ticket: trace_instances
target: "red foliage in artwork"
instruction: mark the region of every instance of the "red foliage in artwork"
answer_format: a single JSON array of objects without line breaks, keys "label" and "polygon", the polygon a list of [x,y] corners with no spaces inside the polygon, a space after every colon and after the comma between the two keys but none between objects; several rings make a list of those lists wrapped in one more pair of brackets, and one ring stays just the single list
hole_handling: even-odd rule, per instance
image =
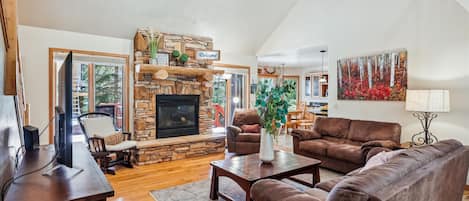
[{"label": "red foliage in artwork", "polygon": [[338,100],[373,100],[396,101],[404,101],[407,87],[407,51],[403,50],[401,51],[389,52],[383,54],[353,58],[340,59],[337,64],[338,70]]}]

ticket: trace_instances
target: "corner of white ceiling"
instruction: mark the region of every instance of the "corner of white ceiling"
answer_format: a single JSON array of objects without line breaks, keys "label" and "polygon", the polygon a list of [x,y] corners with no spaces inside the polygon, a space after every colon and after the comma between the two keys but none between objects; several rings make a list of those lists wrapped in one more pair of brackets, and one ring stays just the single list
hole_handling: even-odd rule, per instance
[{"label": "corner of white ceiling", "polygon": [[288,17],[292,11],[297,5],[300,0],[298,0],[294,3],[292,4],[286,13],[281,20],[278,21],[278,23],[272,31],[263,41],[259,46],[255,52],[256,54],[256,56],[260,56],[262,54],[266,54],[266,52],[263,52],[264,47],[265,45],[272,36],[279,28]]},{"label": "corner of white ceiling", "polygon": [[469,0],[455,0],[463,7],[464,7],[467,12],[469,12]]}]

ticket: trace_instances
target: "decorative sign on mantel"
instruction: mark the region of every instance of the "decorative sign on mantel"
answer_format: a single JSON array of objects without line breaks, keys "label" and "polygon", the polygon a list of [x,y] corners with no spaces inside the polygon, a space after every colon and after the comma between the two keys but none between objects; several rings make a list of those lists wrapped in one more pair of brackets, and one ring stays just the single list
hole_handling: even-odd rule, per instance
[{"label": "decorative sign on mantel", "polygon": [[198,50],[196,53],[196,60],[204,60],[219,61],[220,59],[220,50]]}]

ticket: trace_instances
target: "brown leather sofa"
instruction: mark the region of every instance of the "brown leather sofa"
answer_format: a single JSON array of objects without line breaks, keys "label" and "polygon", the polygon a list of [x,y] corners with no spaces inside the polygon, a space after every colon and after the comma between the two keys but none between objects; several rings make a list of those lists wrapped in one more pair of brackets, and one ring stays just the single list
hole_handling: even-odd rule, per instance
[{"label": "brown leather sofa", "polygon": [[469,147],[465,147],[459,142],[455,140],[446,140],[432,145],[428,145],[416,148],[411,148],[400,153],[392,157],[385,163],[362,171],[358,170],[352,172],[342,177],[317,184],[315,188],[301,191],[292,186],[277,180],[261,180],[255,183],[251,189],[251,196],[254,201],[374,201],[461,201],[463,194],[467,176],[469,163]]},{"label": "brown leather sofa", "polygon": [[370,121],[354,120],[339,118],[317,118],[314,125],[313,129],[307,130],[296,129],[292,131],[293,141],[294,153],[317,159],[322,161],[321,166],[330,169],[340,172],[346,173],[363,166],[368,158],[381,151],[388,151],[396,148],[400,145],[401,127],[398,123],[391,123]]},{"label": "brown leather sofa", "polygon": [[233,116],[232,125],[227,127],[227,140],[228,152],[239,154],[247,154],[258,153],[260,148],[260,133],[246,133],[240,128],[244,125],[249,125],[260,124],[260,118],[255,109],[236,109]]}]

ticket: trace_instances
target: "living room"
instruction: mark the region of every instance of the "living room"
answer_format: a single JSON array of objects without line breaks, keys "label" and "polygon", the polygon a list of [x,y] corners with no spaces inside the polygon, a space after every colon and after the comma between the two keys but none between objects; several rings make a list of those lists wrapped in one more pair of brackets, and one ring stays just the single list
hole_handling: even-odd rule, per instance
[{"label": "living room", "polygon": [[469,200],[469,128],[466,120],[469,116],[469,56],[469,0],[385,0],[325,1],[292,0],[280,1],[167,1],[163,0],[111,1],[4,0],[0,3],[4,45],[2,51],[4,61],[0,115],[0,140],[0,180],[2,200],[146,200],[150,201],[215,200]]}]

